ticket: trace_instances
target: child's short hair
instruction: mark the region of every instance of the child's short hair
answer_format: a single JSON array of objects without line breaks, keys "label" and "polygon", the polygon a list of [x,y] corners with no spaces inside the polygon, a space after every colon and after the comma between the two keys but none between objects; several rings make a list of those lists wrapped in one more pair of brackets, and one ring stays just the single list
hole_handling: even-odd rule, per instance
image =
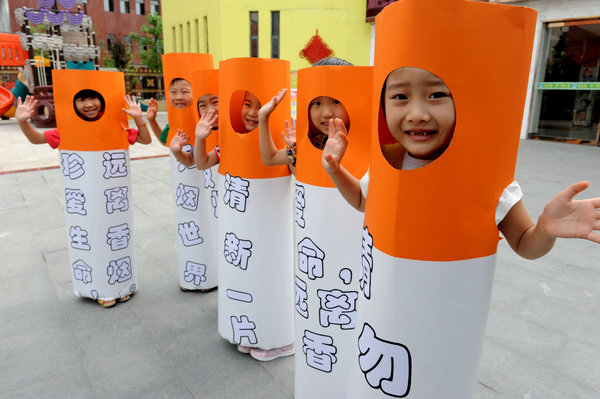
[{"label": "child's short hair", "polygon": [[76,101],[81,99],[90,98],[96,98],[100,100],[101,106],[99,112],[99,117],[104,112],[105,106],[105,100],[101,94],[94,90],[89,89],[85,89],[80,91],[74,96],[73,101],[73,106],[76,113],[80,118],[86,121],[93,121],[78,112],[76,105]]},{"label": "child's short hair", "polygon": [[186,79],[182,78],[178,78],[180,77],[172,79],[169,85],[169,88],[174,84],[180,81],[186,82],[186,83],[190,84]]},{"label": "child's short hair", "polygon": [[313,64],[313,66],[353,66],[353,64],[345,60],[335,57],[325,57]]}]

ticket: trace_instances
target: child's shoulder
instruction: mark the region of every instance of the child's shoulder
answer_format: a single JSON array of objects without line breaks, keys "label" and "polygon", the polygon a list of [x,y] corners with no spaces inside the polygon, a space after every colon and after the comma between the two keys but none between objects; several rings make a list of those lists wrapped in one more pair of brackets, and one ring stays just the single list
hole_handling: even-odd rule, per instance
[{"label": "child's shoulder", "polygon": [[381,146],[382,153],[384,157],[391,166],[397,169],[402,169],[402,164],[405,151],[403,147],[398,143],[391,144],[387,144]]}]

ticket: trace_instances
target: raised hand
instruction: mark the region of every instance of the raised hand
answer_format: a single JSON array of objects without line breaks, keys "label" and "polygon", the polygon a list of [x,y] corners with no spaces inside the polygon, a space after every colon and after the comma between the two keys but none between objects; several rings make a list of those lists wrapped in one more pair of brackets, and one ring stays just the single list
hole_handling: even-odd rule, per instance
[{"label": "raised hand", "polygon": [[122,108],[123,111],[130,116],[135,120],[136,120],[136,124],[142,117],[142,112],[140,104],[136,101],[135,97],[134,97],[127,95],[124,98],[128,108]]},{"label": "raised hand", "polygon": [[196,138],[200,140],[204,140],[209,136],[212,131],[212,127],[218,120],[218,113],[211,109],[202,115],[199,121],[196,126],[195,133]]},{"label": "raised hand", "polygon": [[259,118],[264,117],[268,117],[282,100],[287,92],[287,91],[286,87],[278,92],[276,96],[275,96],[268,102],[260,108],[259,113]]},{"label": "raised hand", "polygon": [[600,244],[600,225],[600,197],[582,200],[573,200],[574,196],[586,189],[589,185],[588,182],[579,182],[573,184],[560,192],[548,202],[539,218],[538,224],[546,234],[558,238],[580,238],[589,240]]},{"label": "raised hand", "polygon": [[186,132],[180,129],[179,129],[173,137],[170,143],[170,148],[172,152],[177,153],[175,152],[180,152],[182,148],[189,140],[189,138]]},{"label": "raised hand", "polygon": [[155,121],[158,110],[158,102],[153,98],[151,98],[149,102],[148,107],[146,113],[146,118],[151,122]]},{"label": "raised hand", "polygon": [[26,122],[35,115],[35,111],[37,107],[38,102],[32,95],[27,95],[24,102],[22,102],[21,97],[18,98],[17,107],[15,113],[15,117],[18,122]]},{"label": "raised hand", "polygon": [[289,123],[286,119],[285,123],[286,129],[286,132],[281,132],[283,139],[286,144],[286,145],[290,146],[296,143],[296,127],[295,122],[292,118]]},{"label": "raised hand", "polygon": [[329,131],[328,138],[322,153],[322,165],[328,173],[333,173],[338,170],[348,145],[348,142],[346,129],[342,120],[337,117],[334,121],[332,118],[329,122]]}]

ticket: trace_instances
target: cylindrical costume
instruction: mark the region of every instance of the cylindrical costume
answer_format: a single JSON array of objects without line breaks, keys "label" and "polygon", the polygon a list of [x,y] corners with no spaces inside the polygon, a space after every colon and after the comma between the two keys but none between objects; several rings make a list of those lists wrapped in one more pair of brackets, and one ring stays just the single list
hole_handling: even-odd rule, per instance
[{"label": "cylindrical costume", "polygon": [[341,102],[349,116],[348,146],[342,164],[351,174],[360,179],[368,169],[370,130],[369,110],[371,109],[372,67],[336,66],[320,66],[298,70],[297,147],[295,217],[295,244],[298,258],[295,273],[295,330],[296,344],[295,367],[295,395],[296,399],[311,398],[346,398],[348,374],[353,363],[357,309],[356,305],[359,291],[360,251],[363,214],[351,207],[340,194],[321,164],[322,150],[317,148],[309,138],[309,106],[314,99],[321,96],[331,97]]},{"label": "cylindrical costume", "polygon": [[411,67],[429,71],[444,82],[452,94],[456,111],[456,125],[451,143],[441,156],[428,165],[414,170],[396,170],[382,156],[380,142],[388,142],[389,134],[381,106],[375,107],[372,138],[370,176],[363,233],[357,350],[349,398],[407,397],[412,398],[474,398],[477,372],[489,305],[498,238],[495,211],[502,192],[513,180],[529,70],[536,16],[532,9],[461,0],[401,0],[389,6],[377,17],[373,100],[380,103],[381,91],[389,74],[400,67]]},{"label": "cylindrical costume", "polygon": [[[201,173],[194,165],[187,167],[182,164],[170,153],[176,219],[179,281],[180,287],[187,290],[211,289],[218,285],[218,271],[215,259],[214,227],[215,210],[212,205],[211,196],[216,187],[215,180],[210,176],[210,172]],[[169,53],[162,56],[165,84],[169,87],[173,80],[179,78],[184,79],[192,85],[193,101],[189,106],[179,109],[172,105],[168,87],[166,91],[169,128],[167,147],[179,129],[186,131],[190,142],[183,146],[182,151],[187,151],[193,154],[193,147],[195,140],[195,126],[199,119],[197,107],[196,83],[197,71],[213,69],[213,55],[193,53]],[[202,82],[212,89],[218,82]]]},{"label": "cylindrical costume", "polygon": [[[219,189],[219,308],[218,325],[219,333],[228,341],[246,346],[268,349],[286,346],[294,341],[293,326],[294,299],[293,292],[292,212],[290,174],[287,166],[270,167],[263,164],[260,155],[258,127],[248,133],[238,133],[243,127],[241,112],[246,93],[253,93],[263,105],[281,89],[290,86],[289,61],[271,59],[242,58],[225,60],[220,63],[220,95],[219,144],[221,155],[219,170],[221,181]],[[290,113],[290,102],[287,96],[272,114],[270,120],[271,126],[281,129]],[[279,149],[285,145],[279,136],[275,141]]]},{"label": "cylindrical costume", "polygon": [[[123,73],[113,72],[64,70],[52,70],[57,124],[60,135],[59,148],[63,175],[66,223],[69,243],[69,256],[72,272],[74,292],[77,296],[91,298],[95,300],[110,300],[124,297],[136,291],[135,250],[131,180],[127,133],[121,126],[127,126],[126,115],[123,111],[125,90]],[[94,90],[102,96],[105,104],[103,115],[96,121],[85,121],[76,114],[74,96],[83,89]]]}]

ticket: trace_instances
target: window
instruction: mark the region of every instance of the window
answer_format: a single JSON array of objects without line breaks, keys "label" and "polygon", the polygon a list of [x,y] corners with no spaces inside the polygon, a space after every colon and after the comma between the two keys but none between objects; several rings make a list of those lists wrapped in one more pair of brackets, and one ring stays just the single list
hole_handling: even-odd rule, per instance
[{"label": "window", "polygon": [[136,14],[140,15],[144,15],[146,14],[144,0],[135,0],[136,4]]},{"label": "window", "polygon": [[203,18],[204,22],[205,44],[205,51],[208,55],[209,51],[209,47],[208,28],[208,20],[207,16],[204,16]]},{"label": "window", "polygon": [[194,25],[195,45],[195,51],[198,53],[200,53],[200,39],[199,24],[199,20],[196,18],[194,21]]},{"label": "window", "polygon": [[160,8],[159,1],[157,0],[151,0],[150,3],[150,10],[152,14],[157,13],[155,14],[160,14]]},{"label": "window", "polygon": [[176,39],[176,29],[174,25],[171,30],[172,36],[172,45],[173,51],[176,51],[177,40]]},{"label": "window", "polygon": [[116,40],[116,35],[114,34],[107,34],[107,38],[106,42],[107,48],[110,52],[111,51],[114,43]]},{"label": "window", "polygon": [[104,10],[107,12],[114,12],[114,0],[104,0]]},{"label": "window", "polygon": [[120,0],[120,12],[123,14],[129,14],[130,12],[130,0]]},{"label": "window", "polygon": [[190,23],[188,20],[186,23],[187,47],[186,48],[186,50],[187,52],[191,52],[191,30]]},{"label": "window", "polygon": [[250,57],[258,57],[258,11],[250,11]]},{"label": "window", "polygon": [[128,47],[129,51],[133,53],[133,44],[131,38],[128,36],[124,36],[123,35],[122,40],[125,44]]},{"label": "window", "polygon": [[184,39],[183,26],[182,24],[179,24],[179,39],[180,37],[179,46],[179,52],[183,52],[184,51],[183,46]]},{"label": "window", "polygon": [[279,59],[280,57],[280,11],[272,11],[271,14],[271,58]]}]

